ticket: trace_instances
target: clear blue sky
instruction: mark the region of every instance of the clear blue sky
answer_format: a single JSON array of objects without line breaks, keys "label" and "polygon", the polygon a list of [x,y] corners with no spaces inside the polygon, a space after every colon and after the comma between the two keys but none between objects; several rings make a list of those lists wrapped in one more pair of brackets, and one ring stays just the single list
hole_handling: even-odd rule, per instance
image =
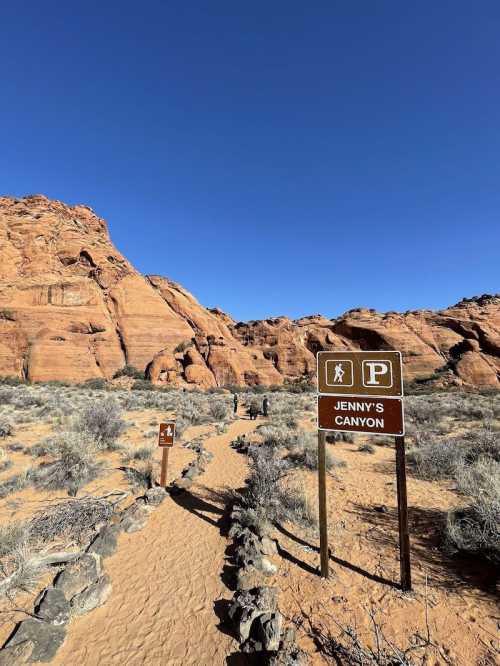
[{"label": "clear blue sky", "polygon": [[382,310],[444,307],[466,296],[500,290],[500,3],[451,1],[263,2],[74,1],[4,2],[0,20],[0,192],[19,196],[37,192],[72,203],[86,203],[108,221],[114,243],[142,272],[166,275],[188,287],[205,306],[220,306],[241,320],[285,314],[294,317],[319,312],[332,317],[351,307],[366,306]]}]

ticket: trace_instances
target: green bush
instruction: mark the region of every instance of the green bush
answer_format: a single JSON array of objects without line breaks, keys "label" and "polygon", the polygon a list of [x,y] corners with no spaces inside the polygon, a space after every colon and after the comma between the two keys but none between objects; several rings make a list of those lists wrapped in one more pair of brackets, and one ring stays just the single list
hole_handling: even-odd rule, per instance
[{"label": "green bush", "polygon": [[114,373],[113,378],[126,377],[130,377],[134,379],[141,380],[145,380],[145,373],[130,365],[126,365]]},{"label": "green bush", "polygon": [[180,343],[175,347],[174,352],[175,353],[182,353],[188,349],[189,348],[193,346],[193,341],[191,340],[185,340]]},{"label": "green bush", "polygon": [[81,384],[82,387],[93,390],[105,390],[107,385],[105,380],[101,378],[93,378],[87,380]]}]

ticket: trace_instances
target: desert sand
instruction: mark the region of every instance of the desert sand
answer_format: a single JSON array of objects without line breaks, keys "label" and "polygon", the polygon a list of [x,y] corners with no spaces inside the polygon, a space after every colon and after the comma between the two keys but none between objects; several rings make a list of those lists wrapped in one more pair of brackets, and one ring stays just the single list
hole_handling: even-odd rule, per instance
[{"label": "desert sand", "polygon": [[[408,484],[414,592],[406,595],[398,589],[399,573],[394,452],[392,446],[380,442],[372,456],[357,451],[357,444],[338,442],[329,448],[347,466],[335,468],[328,476],[328,526],[331,574],[327,581],[318,576],[318,535],[287,524],[275,530],[280,552],[273,560],[280,570],[268,583],[280,587],[280,608],[288,623],[296,626],[299,645],[309,654],[312,664],[336,663],[324,655],[328,637],[341,637],[341,627],[353,626],[366,643],[373,639],[370,609],[388,640],[402,647],[426,640],[433,644],[422,664],[467,666],[498,663],[498,611],[491,583],[493,573],[483,566],[462,568],[459,562],[449,560],[437,549],[436,522],[444,510],[457,504],[457,496],[446,482],[426,482],[409,475]],[[230,423],[226,433],[216,436],[212,425],[192,426],[186,434],[186,439],[202,436],[206,448],[215,455],[204,473],[185,494],[169,496],[151,516],[142,532],[120,534],[116,553],[105,560],[114,590],[106,605],[74,620],[69,624],[67,638],[52,663],[56,665],[195,665],[250,664],[249,657],[239,653],[239,646],[224,618],[234,587],[224,571],[229,540],[225,533],[224,491],[243,487],[248,468],[247,458],[228,446],[239,434],[250,434],[264,420],[250,421],[241,411],[238,419]],[[1,522],[22,519],[32,514],[41,503],[41,494],[29,488],[0,501]],[[112,488],[127,488],[118,471],[89,484],[84,490],[96,495]],[[169,480],[176,476],[194,454],[179,445],[170,454]],[[297,469],[294,476],[315,506],[317,482],[316,473]],[[30,445],[49,433],[49,425],[27,425],[22,430],[22,441]],[[127,413],[139,430],[161,414],[152,410]],[[8,612],[2,630],[2,640],[7,637],[21,614]],[[16,600],[17,608],[30,607],[31,595],[20,595]],[[314,430],[312,417],[301,421],[300,428]],[[133,446],[137,436],[133,428],[124,437]],[[60,497],[61,493],[43,493],[43,501]],[[12,453],[16,465],[22,465],[22,454]]]}]

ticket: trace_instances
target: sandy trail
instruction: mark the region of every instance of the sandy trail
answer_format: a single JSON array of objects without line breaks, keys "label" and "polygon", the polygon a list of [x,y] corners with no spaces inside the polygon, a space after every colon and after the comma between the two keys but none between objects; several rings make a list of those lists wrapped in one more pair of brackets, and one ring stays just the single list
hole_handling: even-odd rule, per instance
[{"label": "sandy trail", "polygon": [[160,507],[152,513],[146,527],[141,532],[120,535],[117,552],[105,561],[105,570],[110,575],[113,587],[112,596],[106,605],[85,617],[76,619],[69,627],[67,640],[52,663],[61,666],[73,663],[82,666],[124,664],[131,665],[217,665],[226,663],[226,657],[239,648],[237,642],[218,628],[219,620],[214,609],[214,602],[232,596],[221,579],[227,541],[221,534],[217,522],[221,516],[224,505],[211,494],[227,487],[238,488],[243,484],[247,468],[246,457],[236,453],[227,445],[238,435],[255,429],[255,422],[239,420],[232,423],[225,434],[205,439],[204,446],[216,455],[190,492],[176,498],[168,497]]}]

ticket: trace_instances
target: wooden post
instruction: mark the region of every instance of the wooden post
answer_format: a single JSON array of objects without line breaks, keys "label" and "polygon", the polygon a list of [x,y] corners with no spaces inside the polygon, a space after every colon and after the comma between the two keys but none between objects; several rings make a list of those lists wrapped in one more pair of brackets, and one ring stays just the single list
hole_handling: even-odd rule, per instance
[{"label": "wooden post", "polygon": [[327,521],[326,488],[326,453],[325,448],[326,434],[323,430],[318,430],[318,480],[319,502],[319,519],[320,541],[320,565],[321,577],[325,578],[329,578],[329,553],[328,544]]},{"label": "wooden post", "polygon": [[161,474],[160,481],[160,486],[167,488],[167,471],[168,465],[169,447],[163,447],[162,450]]},{"label": "wooden post", "polygon": [[397,490],[400,552],[400,565],[401,587],[402,591],[411,591],[412,587],[411,576],[410,548],[409,537],[408,517],[407,494],[405,455],[405,441],[404,436],[395,436],[396,460]]}]

